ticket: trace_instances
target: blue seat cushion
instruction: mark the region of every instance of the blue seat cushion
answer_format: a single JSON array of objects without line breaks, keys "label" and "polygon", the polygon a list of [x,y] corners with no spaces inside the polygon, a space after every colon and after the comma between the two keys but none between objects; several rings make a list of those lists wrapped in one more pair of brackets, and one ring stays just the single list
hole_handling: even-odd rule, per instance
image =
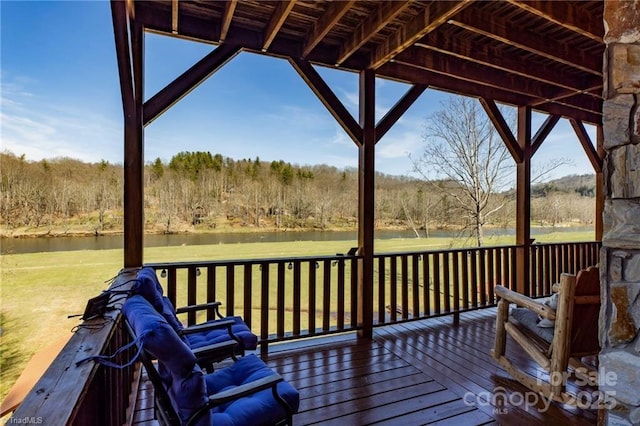
[{"label": "blue seat cushion", "polygon": [[[194,349],[204,346],[229,340],[229,335],[226,327],[223,328],[207,330],[199,333],[187,334],[185,336],[190,347]],[[257,346],[257,336],[251,332],[249,328],[239,316],[232,317],[228,317],[225,319],[233,319],[234,323],[231,328],[234,335],[238,338],[246,350],[255,350]],[[208,324],[216,321],[215,319],[204,324]]]},{"label": "blue seat cushion", "polygon": [[511,315],[525,328],[549,343],[552,343],[554,332],[554,327],[542,327],[538,326],[539,319],[537,313],[525,308],[515,308],[511,310]]},{"label": "blue seat cushion", "polygon": [[[211,411],[213,415],[213,424],[217,426],[239,426],[270,425],[284,418],[287,413],[284,408],[273,396],[271,389],[267,389],[214,408]],[[253,354],[241,358],[233,364],[210,374],[205,375],[207,394],[213,394],[275,374],[262,360]],[[294,413],[298,411],[299,405],[299,392],[287,382],[279,382],[277,386],[278,393],[287,403]]]}]

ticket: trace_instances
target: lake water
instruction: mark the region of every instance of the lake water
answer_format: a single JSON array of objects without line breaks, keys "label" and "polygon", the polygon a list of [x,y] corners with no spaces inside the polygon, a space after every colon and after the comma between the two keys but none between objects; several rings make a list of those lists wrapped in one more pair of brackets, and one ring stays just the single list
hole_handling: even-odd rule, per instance
[{"label": "lake water", "polygon": [[[189,245],[227,244],[236,243],[269,242],[314,241],[357,241],[357,231],[333,231],[329,232],[315,231],[308,231],[298,232],[288,231],[286,232],[268,232],[195,234],[145,235],[144,247],[155,247]],[[123,249],[123,236],[117,236],[79,237],[9,238],[0,239],[0,254],[14,254],[58,251]],[[375,233],[375,239],[406,238],[415,238],[415,234],[411,231],[380,230]],[[532,235],[552,232],[575,231],[590,231],[593,227],[550,228],[532,228]],[[430,237],[450,237],[457,236],[456,231],[447,231],[436,230],[428,232]],[[514,235],[514,229],[485,229],[486,236],[499,234],[506,235]]]}]

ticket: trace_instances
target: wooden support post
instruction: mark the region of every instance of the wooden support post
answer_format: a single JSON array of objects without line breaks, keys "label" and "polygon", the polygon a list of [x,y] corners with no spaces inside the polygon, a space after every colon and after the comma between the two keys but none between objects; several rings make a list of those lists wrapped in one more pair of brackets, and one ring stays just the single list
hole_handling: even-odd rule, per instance
[{"label": "wooden support post", "polygon": [[[128,33],[115,36],[118,49],[118,62],[121,86],[126,86],[129,90],[123,90],[124,120],[124,262],[125,268],[142,266],[143,261],[143,235],[144,231],[143,196],[144,171],[143,142],[144,137],[142,120],[143,108],[143,88],[144,36],[142,26],[134,21],[129,34],[125,22],[120,21],[115,32]],[[112,2],[112,8],[114,12],[114,23],[117,11],[121,9],[117,2]],[[130,39],[131,51],[127,48]],[[119,16],[117,20],[123,20],[123,16]],[[130,69],[133,68],[133,76]]]},{"label": "wooden support post", "polygon": [[[603,223],[604,201],[605,198],[604,193],[604,175],[602,167],[600,170],[596,170],[595,195],[595,241],[602,241],[603,233]],[[597,145],[597,152],[600,159],[604,160],[605,155],[604,146],[604,138],[602,126],[598,126],[596,135]]]},{"label": "wooden support post", "polygon": [[517,188],[516,203],[516,243],[518,246],[516,254],[517,276],[516,275],[517,291],[522,294],[530,295],[530,260],[529,256],[531,243],[530,238],[530,204],[531,182],[531,158],[532,154],[531,143],[531,108],[527,106],[518,107],[518,121],[517,138],[518,144],[522,152],[522,161],[517,162],[517,180],[516,184]]},{"label": "wooden support post", "polygon": [[358,307],[357,318],[360,329],[358,333],[360,337],[371,338],[373,323],[373,287],[374,217],[375,203],[374,199],[375,191],[375,146],[376,140],[375,117],[375,72],[369,69],[360,72],[360,125],[363,130],[361,144],[359,148],[359,200],[358,213],[359,217],[358,236],[359,253],[362,257],[360,271],[358,278]]}]

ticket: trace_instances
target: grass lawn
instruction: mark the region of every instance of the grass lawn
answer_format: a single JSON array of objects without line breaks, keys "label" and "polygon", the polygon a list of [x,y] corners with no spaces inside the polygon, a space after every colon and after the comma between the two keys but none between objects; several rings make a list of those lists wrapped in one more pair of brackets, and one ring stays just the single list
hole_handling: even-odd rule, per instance
[{"label": "grass lawn", "polygon": [[[71,331],[79,322],[77,317],[71,318],[67,316],[82,313],[87,300],[108,287],[107,281],[120,271],[123,255],[122,250],[97,250],[6,255],[0,256],[0,325],[2,329],[0,363],[0,399],[4,398],[28,361],[38,350],[71,335]],[[148,248],[144,254],[145,262],[158,262],[279,257],[295,256],[332,255],[339,253],[346,253],[356,241],[312,242],[301,242],[229,244]],[[471,245],[469,241],[453,241],[447,238],[431,238],[427,239],[392,239],[376,241],[376,252],[404,252],[456,247]],[[587,241],[593,240],[593,232],[559,232],[536,236],[536,242]],[[499,245],[514,244],[513,236],[487,238],[486,245]]]}]

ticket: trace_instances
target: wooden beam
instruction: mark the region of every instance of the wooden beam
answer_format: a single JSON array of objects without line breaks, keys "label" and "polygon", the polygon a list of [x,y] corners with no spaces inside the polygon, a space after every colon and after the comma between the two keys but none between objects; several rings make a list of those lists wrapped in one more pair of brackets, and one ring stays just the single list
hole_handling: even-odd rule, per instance
[{"label": "wooden beam", "polygon": [[538,130],[532,139],[531,143],[532,157],[535,153],[555,126],[561,117],[557,115],[549,115],[545,121]]},{"label": "wooden beam", "polygon": [[541,105],[547,103],[555,102],[559,102],[563,100],[572,97],[582,95],[587,95],[591,96],[599,102],[603,99],[602,98],[601,91],[603,86],[601,83],[596,85],[588,87],[584,89],[576,90],[570,90],[562,92],[549,99],[540,100],[533,103],[529,106],[536,106]]},{"label": "wooden beam", "polygon": [[[417,68],[413,66],[396,61],[384,65],[376,71],[376,75],[408,83],[427,84],[431,87],[455,93],[463,93],[470,96],[492,99],[503,103],[515,105],[530,105],[535,99],[527,95],[521,95],[503,90],[501,88],[469,84],[468,82],[440,73],[436,73],[423,68]],[[536,110],[549,114],[555,114],[564,117],[574,117],[584,122],[599,124],[603,121],[601,112],[588,112],[556,103],[537,106]],[[417,69],[421,72],[416,72]]]},{"label": "wooden beam", "polygon": [[[595,230],[595,240],[601,242],[603,237],[604,224],[603,221],[603,216],[605,200],[604,181],[604,174],[603,170],[596,172],[595,193],[595,222],[594,226]],[[599,125],[596,130],[597,148],[597,152],[599,157],[604,160],[606,154],[604,148],[604,141],[603,126]]]},{"label": "wooden beam", "polygon": [[298,58],[289,58],[289,62],[316,95],[353,141],[360,146],[362,139],[362,129],[345,107],[309,62]]},{"label": "wooden beam", "polygon": [[461,1],[431,2],[412,19],[396,32],[377,48],[370,63],[368,68],[376,69],[395,57],[399,53],[403,51],[424,36],[446,22],[470,4],[472,0],[463,0]]},{"label": "wooden beam", "polygon": [[116,50],[116,55],[122,103],[125,118],[135,116],[135,94],[133,78],[132,62],[130,50],[130,38],[128,26],[128,19],[126,5],[123,1],[111,0],[112,17]]},{"label": "wooden beam", "polygon": [[[476,64],[463,61],[450,61],[447,56],[434,51],[418,48],[413,48],[406,51],[396,57],[395,62],[406,65],[435,72],[468,82],[492,87],[498,89],[512,92],[521,96],[531,96],[537,98],[534,102],[540,99],[548,101],[556,96],[562,90],[536,81],[506,72]],[[600,101],[591,97],[574,99],[566,98],[559,103],[596,113],[601,111]]]},{"label": "wooden beam", "polygon": [[562,43],[541,33],[535,33],[505,22],[501,23],[496,20],[489,13],[475,9],[471,11],[464,11],[455,18],[448,21],[448,23],[472,32],[530,52],[535,54],[589,73],[598,76],[602,77],[602,55],[593,54],[589,55],[584,55],[572,46]]},{"label": "wooden beam", "polygon": [[240,47],[236,45],[231,45],[226,43],[219,46],[201,60],[144,103],[144,123],[146,126],[174,104],[189,93],[239,53]]},{"label": "wooden beam", "polygon": [[172,17],[172,21],[171,26],[173,35],[178,33],[179,6],[179,0],[171,0]]},{"label": "wooden beam", "polygon": [[584,127],[583,123],[575,119],[571,118],[569,120],[582,146],[596,173],[602,172],[602,164],[603,162]]},{"label": "wooden beam", "polygon": [[531,214],[531,107],[521,107],[518,107],[518,133],[517,137],[519,146],[522,151],[522,161],[517,162],[516,169],[516,245],[518,246],[516,250],[516,273],[517,291],[527,296],[531,295],[530,288],[530,274],[531,226],[530,222]]},{"label": "wooden beam", "polygon": [[317,22],[316,21],[306,37],[307,41],[302,51],[302,58],[306,58],[314,48],[326,35],[331,29],[336,24],[355,2],[355,0],[350,0],[346,1],[338,1],[328,2],[329,5]]},{"label": "wooden beam", "polygon": [[376,144],[384,136],[397,121],[428,87],[428,85],[418,84],[411,87],[405,94],[385,115],[378,123],[376,127]]},{"label": "wooden beam", "polygon": [[486,98],[478,98],[485,111],[501,137],[512,157],[517,162],[521,162],[523,158],[522,148],[519,146],[518,142],[511,131],[502,114],[494,101]]},{"label": "wooden beam", "polygon": [[276,6],[276,7],[264,32],[264,40],[261,51],[266,52],[269,48],[273,40],[286,20],[289,14],[295,5],[297,0],[290,0],[288,1],[279,1]]},{"label": "wooden beam", "polygon": [[368,16],[355,30],[349,39],[342,43],[335,65],[340,65],[352,54],[380,31],[408,7],[410,3],[409,1],[391,1],[389,2],[382,2],[375,11]]},{"label": "wooden beam", "polygon": [[530,13],[534,14],[558,25],[571,30],[583,36],[591,39],[602,44],[604,34],[603,19],[595,19],[591,14],[576,6],[573,2],[563,1],[551,1],[529,0],[525,2],[518,0],[505,0],[515,6]]},{"label": "wooden beam", "polygon": [[[602,88],[602,78],[594,75],[577,77],[574,73],[566,73],[566,67],[555,67],[550,64],[540,67],[533,66],[530,60],[503,54],[501,50],[485,44],[475,43],[469,38],[456,37],[450,34],[445,35],[439,32],[431,32],[414,45],[460,59],[520,76],[565,89],[572,94],[581,91],[589,91],[596,87]],[[501,58],[497,62],[496,58]]]},{"label": "wooden beam", "polygon": [[376,140],[375,117],[375,72],[369,69],[360,72],[359,107],[359,116],[360,126],[363,132],[361,143],[359,147],[359,205],[358,237],[359,253],[362,257],[361,261],[362,266],[359,270],[358,289],[358,336],[371,339],[373,327],[373,296],[374,262],[375,192],[375,146]]},{"label": "wooden beam", "polygon": [[225,40],[232,21],[234,12],[237,5],[237,0],[226,0],[224,3],[224,11],[222,17],[221,23],[220,34],[218,39],[220,43],[223,43]]},{"label": "wooden beam", "polygon": [[143,78],[144,37],[142,31],[142,26],[134,21],[130,25],[130,17],[126,3],[116,0],[112,0],[111,6],[122,99],[124,116],[124,260],[124,267],[137,267],[142,265],[143,259],[143,136],[142,116]]}]

